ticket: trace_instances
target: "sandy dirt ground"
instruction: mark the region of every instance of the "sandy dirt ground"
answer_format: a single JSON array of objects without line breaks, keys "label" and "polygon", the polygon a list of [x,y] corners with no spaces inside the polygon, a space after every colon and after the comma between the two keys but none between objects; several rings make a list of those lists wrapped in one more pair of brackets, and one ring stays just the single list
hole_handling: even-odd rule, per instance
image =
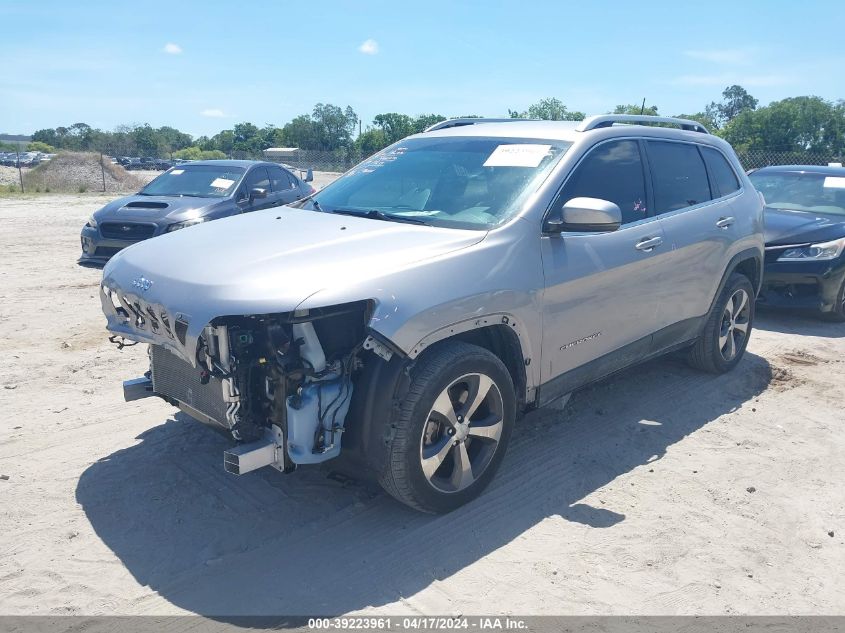
[{"label": "sandy dirt ground", "polygon": [[80,225],[107,197],[54,195],[30,198],[0,198],[0,402],[0,614],[336,614],[352,612],[414,614],[845,614],[845,326],[799,317],[760,313],[747,356],[733,373],[719,378],[694,372],[676,358],[660,359],[576,393],[564,411],[536,411],[520,422],[498,477],[481,498],[448,516],[434,517],[414,513],[371,487],[329,479],[323,471],[302,469],[288,476],[267,469],[237,479],[223,472],[221,454],[230,442],[156,399],[122,403],[121,382],[146,370],[146,350],[140,346],[119,351],[107,342],[98,297],[99,271],[76,266]]}]

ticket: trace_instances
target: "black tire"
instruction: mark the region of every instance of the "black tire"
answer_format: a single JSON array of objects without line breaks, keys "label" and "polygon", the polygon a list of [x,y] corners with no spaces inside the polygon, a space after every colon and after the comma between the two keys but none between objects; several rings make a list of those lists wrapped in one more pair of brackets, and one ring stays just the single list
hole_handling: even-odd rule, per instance
[{"label": "black tire", "polygon": [[[726,373],[734,368],[740,361],[745,351],[752,329],[755,307],[755,294],[753,286],[747,277],[739,273],[732,273],[711,310],[701,334],[689,351],[688,360],[691,365],[700,370],[716,374]],[[738,335],[738,327],[726,323],[728,304],[739,292],[744,292],[747,298],[747,303],[740,312],[744,310],[743,323],[747,327],[743,337]],[[721,339],[727,329],[734,346],[734,355],[726,354],[725,345],[730,346],[730,341],[722,345]]]},{"label": "black tire", "polygon": [[845,280],[844,280],[837,294],[835,304],[832,311],[824,313],[822,315],[825,320],[836,322],[845,322]]},{"label": "black tire", "polygon": [[[516,410],[514,388],[510,374],[500,359],[486,349],[462,342],[444,342],[427,350],[412,369],[409,389],[394,423],[395,433],[389,446],[380,482],[384,489],[399,501],[420,511],[437,514],[449,512],[477,497],[492,479],[505,453],[515,419]],[[456,434],[457,427],[448,425],[434,409],[444,395],[450,398],[466,384],[463,379],[473,380],[475,376],[483,377],[474,380],[490,380],[496,391],[490,386],[484,399],[469,419],[484,417],[476,427],[471,420],[464,423],[459,412],[467,410],[461,402],[450,401],[463,428]],[[472,484],[448,492],[440,489],[443,479],[438,473],[450,470],[455,477],[461,459],[467,459],[473,465],[470,469]],[[423,470],[423,449],[437,454],[447,451],[434,474],[427,477]],[[501,431],[495,444],[492,439],[472,435],[485,428],[485,420],[499,419],[494,426]],[[468,402],[472,396],[472,387],[468,387],[465,397]],[[447,445],[463,433],[463,439],[454,441],[454,450]],[[440,439],[436,443],[432,436],[436,431]],[[459,443],[464,444],[462,455],[457,455],[460,449]],[[476,394],[481,392],[480,384],[475,384]],[[472,461],[478,457],[478,466]],[[481,473],[473,472],[480,467]]]}]

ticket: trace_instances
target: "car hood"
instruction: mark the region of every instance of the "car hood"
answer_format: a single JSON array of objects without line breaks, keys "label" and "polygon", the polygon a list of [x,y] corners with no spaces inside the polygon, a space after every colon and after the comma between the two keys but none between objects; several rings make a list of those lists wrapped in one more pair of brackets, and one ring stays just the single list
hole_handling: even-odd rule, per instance
[{"label": "car hood", "polygon": [[[105,267],[103,285],[132,302],[168,312],[171,322],[178,318],[188,322],[188,348],[212,318],[230,315],[290,312],[311,296],[322,291],[346,301],[374,299],[386,292],[387,278],[396,273],[478,243],[488,234],[484,231],[449,229],[362,218],[282,207],[209,222],[134,244],[113,257]],[[109,320],[109,329],[146,342],[168,343],[121,325],[109,310],[108,296],[103,296],[103,305]],[[191,358],[190,348],[185,356]]]},{"label": "car hood", "polygon": [[767,207],[765,211],[765,241],[767,246],[773,246],[804,243],[815,243],[828,241],[845,236],[845,216],[830,214],[823,214],[810,211],[775,209]]},{"label": "car hood", "polygon": [[93,214],[97,222],[122,221],[147,222],[155,222],[160,220],[181,221],[192,219],[200,216],[222,204],[228,203],[228,198],[207,198],[184,196],[158,196],[134,195],[112,201]]}]

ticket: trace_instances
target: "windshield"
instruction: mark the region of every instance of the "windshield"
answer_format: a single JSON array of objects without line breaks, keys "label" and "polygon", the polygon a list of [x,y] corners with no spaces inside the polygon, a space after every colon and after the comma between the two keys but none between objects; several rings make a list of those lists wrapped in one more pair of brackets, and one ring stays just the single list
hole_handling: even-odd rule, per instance
[{"label": "windshield", "polygon": [[317,210],[328,212],[359,212],[373,218],[415,222],[455,228],[488,229],[509,219],[519,210],[521,202],[537,188],[571,145],[561,141],[467,137],[412,138],[394,144],[362,163],[314,196]]},{"label": "windshield", "polygon": [[145,195],[174,196],[209,197],[226,197],[233,192],[244,173],[244,168],[238,167],[211,165],[195,165],[185,164],[172,168],[156,178],[138,193]]},{"label": "windshield", "polygon": [[845,215],[845,176],[837,177],[814,173],[782,172],[765,172],[761,173],[752,173],[749,177],[756,189],[762,193],[768,207],[779,209],[790,209],[832,214]]}]

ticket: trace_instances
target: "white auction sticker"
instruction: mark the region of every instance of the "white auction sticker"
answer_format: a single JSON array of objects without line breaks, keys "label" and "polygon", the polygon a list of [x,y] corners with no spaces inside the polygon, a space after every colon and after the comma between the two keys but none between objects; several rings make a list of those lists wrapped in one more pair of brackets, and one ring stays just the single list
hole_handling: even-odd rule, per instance
[{"label": "white auction sticker", "polygon": [[214,188],[227,189],[236,181],[224,178],[217,178],[211,182],[210,186]]},{"label": "white auction sticker", "polygon": [[551,147],[550,145],[531,144],[510,144],[506,145],[499,145],[491,154],[482,166],[489,167],[537,167],[540,163],[548,154]]},{"label": "white auction sticker", "polygon": [[830,188],[845,189],[845,177],[836,177],[828,176],[830,177],[825,177],[823,185],[824,188]]},{"label": "white auction sticker", "polygon": [[183,173],[184,173],[185,170],[183,169],[175,169],[177,170],[172,170],[170,173],[170,175],[179,175]]}]

